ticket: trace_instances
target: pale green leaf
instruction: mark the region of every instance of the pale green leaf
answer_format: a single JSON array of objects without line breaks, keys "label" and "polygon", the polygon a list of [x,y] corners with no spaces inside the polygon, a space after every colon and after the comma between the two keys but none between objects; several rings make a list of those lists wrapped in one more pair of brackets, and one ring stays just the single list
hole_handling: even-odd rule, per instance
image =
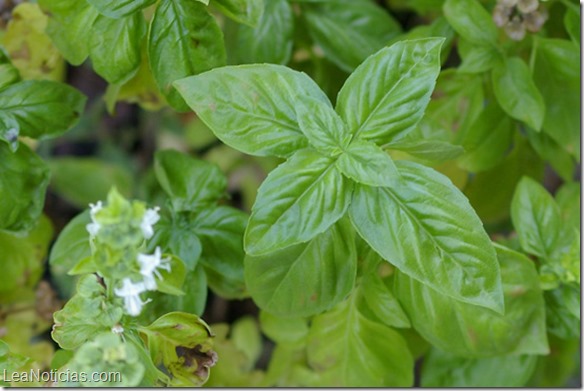
[{"label": "pale green leaf", "polygon": [[463,73],[478,74],[491,70],[498,62],[503,60],[501,53],[497,50],[496,46],[486,45],[476,45],[462,38],[458,42],[458,49],[462,59],[461,64],[456,71]]},{"label": "pale green leaf", "polygon": [[0,47],[0,90],[1,90],[10,85],[20,81],[20,76],[19,72],[16,67],[13,66],[5,50]]},{"label": "pale green leaf", "polygon": [[307,320],[299,317],[292,318],[288,317],[279,317],[271,314],[265,311],[260,311],[259,319],[262,332],[275,342],[280,343],[292,343],[294,344],[304,339],[308,334],[309,329]]},{"label": "pale green leaf", "polygon": [[102,14],[111,18],[121,18],[135,13],[155,3],[157,0],[86,0],[92,5]]},{"label": "pale green leaf", "polygon": [[356,186],[349,213],[353,223],[362,238],[385,259],[407,274],[443,294],[461,301],[503,312],[503,302],[500,275],[495,252],[480,220],[465,197],[446,177],[431,169],[412,162],[398,161],[396,164],[405,185],[375,188],[364,186]]},{"label": "pale green leaf", "polygon": [[364,275],[358,290],[361,294],[368,307],[381,322],[390,327],[407,328],[411,327],[409,319],[401,307],[397,299],[383,281],[376,270],[374,272]]},{"label": "pale green leaf", "polygon": [[306,19],[308,31],[313,39],[322,49],[326,57],[342,69],[348,72],[352,71],[368,57],[388,44],[390,40],[401,32],[400,26],[389,13],[370,0],[335,0],[302,5],[303,15]]},{"label": "pale green leaf", "polygon": [[345,179],[336,167],[333,160],[310,150],[304,150],[298,152],[270,173],[259,189],[245,235],[244,241],[246,252],[251,255],[261,255],[296,244],[308,241],[324,231],[343,216],[349,206],[352,183]]},{"label": "pale green leaf", "polygon": [[511,57],[493,67],[492,76],[494,93],[499,103],[505,112],[515,119],[522,121],[537,131],[541,130],[546,110],[544,99],[538,88],[535,84],[528,66],[523,60],[518,57]]},{"label": "pale green leaf", "polygon": [[501,315],[489,309],[456,300],[442,294],[430,287],[419,282],[403,273],[397,273],[395,283],[395,293],[417,331],[435,347],[453,354],[468,357],[485,357],[504,354],[545,354],[549,352],[545,323],[546,313],[538,275],[533,262],[521,254],[500,246],[496,245],[503,283],[505,306],[505,314]]},{"label": "pale green leaf", "polygon": [[413,359],[403,338],[395,331],[382,324],[371,321],[361,314],[356,305],[354,296],[334,307],[331,311],[315,317],[312,322],[308,338],[307,352],[309,364],[320,374],[322,385],[337,387],[408,387],[413,385]]},{"label": "pale green leaf", "polygon": [[351,134],[347,131],[346,126],[338,115],[331,106],[329,102],[324,102],[317,99],[305,97],[300,97],[296,110],[299,127],[314,148],[320,152],[327,155],[334,156],[339,154],[346,149],[351,140]]},{"label": "pale green leaf", "polygon": [[414,128],[423,115],[428,103],[440,69],[440,48],[445,39],[442,38],[430,38],[407,41],[401,41],[372,55],[352,73],[339,92],[336,110],[347,124],[351,133],[379,144],[385,144],[403,137]]},{"label": "pale green leaf", "polygon": [[[224,65],[226,56],[223,41],[223,35],[214,17],[208,13],[206,6],[200,2],[191,0],[170,0],[160,2],[155,12],[149,28],[148,48],[149,64],[159,89],[174,109],[180,111],[187,111],[188,107],[181,96],[174,90],[172,83],[177,80],[191,75],[201,73],[213,68]],[[204,90],[206,94],[210,90]]]},{"label": "pale green leaf", "polygon": [[175,86],[191,107],[220,140],[228,145],[245,153],[255,155],[288,157],[296,150],[307,146],[308,142],[299,127],[296,114],[296,108],[300,97],[311,97],[327,103],[328,99],[316,84],[306,74],[294,71],[282,66],[265,64],[256,65],[231,66],[213,70],[200,75],[177,81]]},{"label": "pale green leaf", "polygon": [[372,142],[357,139],[350,144],[336,162],[336,166],[344,175],[358,183],[373,186],[392,186],[399,183],[399,173],[393,161],[387,152],[384,151]]},{"label": "pale green leaf", "polygon": [[310,316],[328,309],[346,297],[353,287],[355,279],[357,263],[353,229],[345,221],[341,221],[308,242],[289,247],[261,256],[245,256],[245,276],[249,291],[254,301],[260,308],[277,316],[290,317]]}]

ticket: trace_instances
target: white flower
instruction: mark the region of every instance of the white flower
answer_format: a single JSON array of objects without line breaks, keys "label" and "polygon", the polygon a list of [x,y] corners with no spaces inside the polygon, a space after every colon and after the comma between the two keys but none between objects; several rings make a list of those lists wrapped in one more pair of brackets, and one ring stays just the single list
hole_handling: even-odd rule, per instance
[{"label": "white flower", "polygon": [[138,254],[138,262],[140,265],[140,272],[144,278],[144,285],[146,289],[151,290],[155,290],[157,286],[155,279],[156,275],[159,279],[163,279],[161,275],[157,269],[164,269],[170,272],[171,269],[170,264],[170,260],[167,258],[161,258],[161,249],[157,246],[153,255],[142,254]]},{"label": "white flower", "polygon": [[90,214],[92,221],[92,223],[86,225],[86,228],[90,235],[92,237],[96,236],[101,226],[95,219],[95,214],[103,208],[102,202],[98,200],[97,204],[93,204],[91,203],[89,204],[90,210]]},{"label": "white flower", "polygon": [[138,283],[134,283],[128,278],[124,278],[123,285],[121,289],[114,289],[115,294],[120,297],[124,299],[124,304],[127,313],[133,316],[136,316],[140,314],[142,306],[149,301],[143,302],[140,297],[141,293],[147,291],[143,282]]},{"label": "white flower", "polygon": [[142,230],[144,236],[147,240],[152,237],[154,232],[152,226],[154,224],[160,219],[158,212],[160,208],[156,206],[155,208],[147,209],[144,215],[140,226]]},{"label": "white flower", "polygon": [[124,328],[120,324],[116,324],[111,328],[111,332],[115,334],[122,334],[124,332]]}]

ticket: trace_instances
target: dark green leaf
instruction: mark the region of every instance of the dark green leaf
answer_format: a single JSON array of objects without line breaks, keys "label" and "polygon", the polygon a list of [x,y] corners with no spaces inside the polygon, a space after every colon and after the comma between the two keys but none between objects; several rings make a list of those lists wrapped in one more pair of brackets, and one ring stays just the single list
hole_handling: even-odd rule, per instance
[{"label": "dark green leaf", "polygon": [[581,211],[580,205],[581,193],[581,187],[579,182],[573,182],[571,183],[566,183],[559,188],[555,196],[555,200],[560,208],[563,220],[571,227],[578,230],[580,229]]},{"label": "dark green leaf", "polygon": [[466,388],[479,387],[524,387],[536,368],[538,356],[534,355],[508,355],[489,358],[472,359],[455,356],[434,348],[425,359],[422,374],[422,387],[462,387]]},{"label": "dark green leaf", "polygon": [[121,18],[133,14],[142,9],[154,4],[157,0],[86,0],[92,5],[102,14],[111,18]]},{"label": "dark green leaf", "polygon": [[561,146],[568,151],[579,161],[580,157],[580,72],[580,65],[579,46],[570,41],[557,39],[543,39],[537,38],[537,48],[534,72],[534,78],[535,84],[542,94],[546,107],[546,113],[543,123],[543,131],[551,137]]},{"label": "dark green leaf", "polygon": [[270,173],[258,190],[257,196],[247,228],[244,241],[246,252],[251,255],[261,255],[296,244],[308,241],[324,231],[344,215],[349,205],[352,183],[345,179],[336,167],[333,160],[307,149],[297,153]]},{"label": "dark green leaf", "polygon": [[51,186],[54,191],[77,207],[82,208],[86,208],[89,204],[106,198],[109,191],[112,187],[116,187],[119,192],[125,196],[130,196],[132,191],[133,179],[132,173],[120,166],[99,159],[78,157],[59,157],[48,160],[48,164],[52,172]]},{"label": "dark green leaf", "polygon": [[306,75],[282,66],[263,64],[226,67],[178,81],[174,84],[190,106],[224,143],[245,153],[255,155],[288,157],[296,150],[307,146],[308,142],[299,127],[296,115],[296,108],[300,97],[311,97],[327,103],[328,99],[316,84]]},{"label": "dark green leaf", "polygon": [[396,184],[399,177],[399,173],[391,157],[383,150],[373,143],[368,141],[357,139],[350,144],[336,162],[336,166],[344,175],[358,183],[373,186],[391,186]]},{"label": "dark green leaf", "polygon": [[353,232],[347,221],[341,221],[307,243],[303,243],[261,256],[246,256],[245,261],[245,276],[249,291],[257,305],[264,310],[278,316],[289,317],[309,316],[322,312],[345,298],[354,286],[357,263]]},{"label": "dark green leaf", "polygon": [[445,295],[465,302],[503,312],[503,302],[499,270],[494,250],[481,222],[465,197],[446,177],[431,169],[412,162],[398,161],[396,164],[405,185],[374,188],[366,186],[356,186],[349,213],[353,223],[362,238],[385,259],[407,274]]},{"label": "dark green leaf", "polygon": [[371,56],[350,75],[339,93],[336,110],[347,124],[351,133],[379,144],[385,144],[403,137],[414,128],[424,113],[440,69],[440,48],[444,40],[442,37],[406,41],[402,41],[382,50]]},{"label": "dark green leaf", "polygon": [[45,198],[45,192],[48,185],[50,176],[49,169],[43,161],[24,144],[20,145],[17,151],[13,153],[7,144],[0,142],[0,196],[2,200],[0,204],[0,230],[5,230],[17,232],[28,231],[36,223],[42,212]]},{"label": "dark green leaf", "polygon": [[548,328],[549,332],[561,338],[566,339],[578,338],[580,335],[580,287],[570,284],[562,284],[557,288],[550,291],[546,291],[544,295],[546,303],[546,312]]},{"label": "dark green leaf", "polygon": [[490,102],[468,128],[461,140],[461,142],[466,152],[458,161],[459,165],[465,169],[474,172],[484,171],[492,168],[501,162],[508,151],[510,147],[515,126],[513,122],[503,111],[496,102]]},{"label": "dark green leaf", "polygon": [[264,11],[255,29],[249,26],[242,25],[237,28],[237,43],[234,48],[234,51],[239,63],[265,63],[286,64],[289,60],[292,54],[294,21],[292,8],[288,0],[264,0]]},{"label": "dark green leaf", "polygon": [[395,331],[382,324],[371,321],[359,313],[354,296],[334,307],[331,311],[315,317],[312,322],[308,338],[307,352],[309,364],[319,372],[322,385],[337,387],[408,387],[413,385],[413,359],[403,338]]},{"label": "dark green leaf", "polygon": [[564,16],[564,23],[566,30],[571,38],[575,43],[580,44],[581,37],[580,34],[580,12],[577,12],[574,8],[568,7]]},{"label": "dark green leaf", "polygon": [[389,41],[401,32],[399,24],[384,10],[369,0],[336,0],[322,2],[315,4],[307,4],[302,7],[310,34],[315,42],[322,48],[326,57],[346,72],[350,72],[363,62],[366,58],[387,45]]},{"label": "dark green leaf", "polygon": [[531,145],[541,158],[546,160],[554,169],[559,176],[565,181],[572,181],[576,164],[573,156],[566,150],[562,147],[552,138],[544,132],[537,132],[527,127],[526,131],[528,139]]},{"label": "dark green leaf", "polygon": [[443,6],[443,11],[446,18],[453,28],[460,36],[474,44],[485,45],[496,44],[498,35],[498,30],[490,15],[477,0],[447,0]]},{"label": "dark green leaf", "polygon": [[[213,16],[209,14],[204,4],[193,0],[169,0],[160,2],[156,10],[150,26],[148,44],[148,51],[150,67],[160,90],[174,109],[181,111],[187,111],[188,107],[180,95],[174,90],[172,83],[177,80],[191,75],[200,73],[225,64],[225,51],[222,32]],[[209,89],[200,92],[208,93]]]},{"label": "dark green leaf", "polygon": [[[212,4],[222,11],[225,15],[234,20],[252,27],[256,27],[261,19],[264,8],[264,0],[213,0]],[[267,0],[268,2],[273,0]]]},{"label": "dark green leaf", "polygon": [[193,228],[199,237],[203,247],[201,258],[201,263],[204,267],[209,285],[215,292],[225,298],[243,298],[247,296],[244,278],[243,262],[244,258],[243,237],[248,218],[246,214],[236,209],[224,206],[203,210],[197,217]]},{"label": "dark green leaf", "polygon": [[541,130],[546,110],[546,106],[542,95],[535,84],[528,66],[523,60],[518,57],[512,57],[503,62],[497,63],[493,69],[492,76],[494,93],[500,105],[511,117],[524,122],[537,131]]},{"label": "dark green leaf", "polygon": [[65,84],[46,80],[32,80],[13,84],[0,91],[0,108],[4,113],[12,116],[18,123],[20,127],[20,135],[40,139],[58,136],[65,132],[77,122],[84,108],[86,99],[79,91]]},{"label": "dark green leaf", "polygon": [[433,162],[440,162],[454,159],[462,155],[465,150],[460,146],[452,144],[448,142],[440,141],[425,141],[427,140],[409,141],[411,140],[415,140],[415,137],[408,137],[395,143],[391,143],[386,146],[387,149],[393,149],[405,152],[422,160]]},{"label": "dark green leaf", "polygon": [[546,333],[544,303],[538,275],[533,262],[521,254],[500,246],[496,245],[501,271],[505,301],[505,315],[500,315],[489,309],[469,304],[450,298],[402,273],[396,274],[395,287],[396,295],[409,317],[414,327],[422,336],[436,347],[452,354],[469,357],[485,357],[504,354],[545,354],[549,352]]},{"label": "dark green leaf", "polygon": [[161,246],[165,252],[172,253],[181,259],[189,270],[195,269],[200,258],[202,250],[202,245],[200,240],[196,233],[193,222],[194,218],[190,213],[174,214],[171,218],[163,214],[160,220],[156,225],[155,233],[148,245],[149,252],[155,251],[156,246]]},{"label": "dark green leaf", "polygon": [[10,85],[20,81],[20,76],[19,72],[12,64],[7,54],[4,49],[0,47],[0,90],[1,90]]},{"label": "dark green leaf", "polygon": [[217,166],[211,163],[193,158],[174,150],[156,151],[154,166],[156,177],[161,186],[170,197],[174,210],[178,212],[187,211],[199,211],[213,205],[225,195],[227,183],[225,176]]},{"label": "dark green leaf", "polygon": [[97,18],[92,28],[92,34],[89,43],[90,56],[94,70],[111,84],[122,83],[130,79],[137,71],[141,63],[141,45],[142,39],[146,31],[146,24],[141,13],[135,13],[131,15],[117,19],[101,16]]}]

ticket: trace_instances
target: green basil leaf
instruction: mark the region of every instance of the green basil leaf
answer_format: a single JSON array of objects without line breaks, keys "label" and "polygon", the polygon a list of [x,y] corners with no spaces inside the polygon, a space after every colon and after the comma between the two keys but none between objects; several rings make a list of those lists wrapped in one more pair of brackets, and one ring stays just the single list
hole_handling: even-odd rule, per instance
[{"label": "green basil leaf", "polygon": [[31,80],[13,84],[0,91],[0,108],[3,112],[12,115],[20,126],[20,135],[40,139],[58,136],[65,132],[77,122],[84,108],[86,99],[79,91],[62,83],[44,80]]},{"label": "green basil leaf", "polygon": [[443,38],[430,38],[399,42],[372,55],[352,73],[343,86],[338,96],[337,111],[347,124],[351,133],[379,144],[384,144],[404,136],[413,129],[423,115],[427,105],[440,69],[440,48],[444,40]]},{"label": "green basil leaf", "polygon": [[2,249],[2,257],[3,271],[0,275],[0,305],[9,304],[13,304],[19,301],[23,295],[23,293],[28,294],[38,283],[43,274],[45,257],[50,243],[53,236],[53,228],[49,219],[43,215],[35,224],[26,236],[12,234],[8,232],[0,232],[0,246]]},{"label": "green basil leaf", "polygon": [[290,317],[298,317],[314,315],[328,309],[345,298],[354,286],[357,264],[356,251],[354,243],[354,233],[347,221],[341,221],[308,242],[291,246],[269,254],[258,256],[247,255],[245,259],[245,277],[249,291],[255,302],[261,309],[277,316]]},{"label": "green basil leaf", "polygon": [[400,33],[401,29],[399,25],[390,14],[370,0],[335,0],[311,4],[302,5],[303,15],[306,19],[308,30],[312,38],[322,49],[328,59],[345,71],[350,72],[358,66],[369,56],[386,46],[389,41]]},{"label": "green basil leaf", "polygon": [[417,140],[413,137],[408,137],[393,143],[387,144],[386,149],[393,149],[403,151],[424,161],[435,162],[440,162],[455,159],[465,153],[465,151],[463,147],[443,141],[435,141]]},{"label": "green basil leaf", "polygon": [[346,149],[351,140],[351,134],[347,131],[346,126],[338,115],[331,106],[329,102],[324,102],[320,100],[312,98],[300,98],[296,111],[299,127],[308,139],[310,144],[320,152],[327,155],[334,156],[339,154]]},{"label": "green basil leaf", "polygon": [[561,214],[558,206],[552,196],[539,183],[528,177],[523,177],[517,186],[512,202],[511,209],[511,217],[519,238],[523,250],[531,254],[546,258],[550,258],[560,245],[563,239]]},{"label": "green basil leaf", "polygon": [[16,67],[13,66],[5,50],[0,46],[0,91],[6,87],[20,81],[20,74]]},{"label": "green basil leaf", "polygon": [[95,71],[107,81],[113,84],[125,82],[133,76],[137,71],[141,62],[141,45],[142,39],[146,32],[146,24],[141,13],[135,13],[132,15],[118,19],[101,16],[96,19],[92,29],[93,32],[89,42],[90,57]]},{"label": "green basil leaf", "polygon": [[0,143],[0,182],[0,196],[2,200],[0,204],[0,230],[4,230],[16,232],[27,231],[35,225],[43,210],[46,189],[48,185],[50,176],[49,170],[44,161],[40,158],[25,145],[20,145],[17,151],[13,153],[7,144]]},{"label": "green basil leaf", "polygon": [[87,274],[80,278],[77,285],[77,293],[66,304],[63,309],[54,313],[54,325],[51,334],[52,338],[58,343],[61,348],[69,350],[76,349],[100,332],[110,332],[111,328],[121,320],[123,313],[121,307],[113,306],[108,301],[104,287],[99,283],[98,278],[95,274]]},{"label": "green basil leaf", "polygon": [[545,356],[540,356],[536,371],[527,385],[529,387],[565,387],[570,380],[574,378],[574,373],[580,365],[579,360],[575,359],[579,354],[581,345],[579,342],[580,338],[574,339],[559,339],[550,333],[550,345],[552,348],[549,355]]},{"label": "green basil leaf", "polygon": [[160,271],[161,277],[157,282],[157,291],[176,296],[181,296],[186,293],[181,289],[185,281],[186,275],[186,268],[184,262],[179,258],[173,255],[167,254],[163,254],[163,257],[169,259],[170,271],[164,269]]},{"label": "green basil leaf", "polygon": [[[208,13],[205,5],[197,1],[189,0],[171,0],[160,2],[155,12],[149,28],[148,51],[150,67],[160,90],[173,108],[179,111],[187,111],[188,107],[180,95],[174,90],[172,83],[177,80],[191,75],[200,73],[225,64],[226,58],[222,32],[213,16]],[[206,94],[210,90],[204,90]]]},{"label": "green basil leaf", "polygon": [[71,203],[76,206],[83,209],[87,207],[89,203],[93,203],[106,198],[110,188],[115,187],[122,194],[127,197],[131,196],[134,180],[132,173],[124,167],[91,157],[58,157],[47,160],[52,173],[51,186],[52,190]]},{"label": "green basil leaf", "polygon": [[154,167],[156,177],[161,186],[169,196],[174,210],[179,212],[186,211],[199,211],[213,205],[226,194],[227,180],[219,167],[211,163],[193,158],[174,150],[156,151]]},{"label": "green basil leaf", "polygon": [[405,328],[411,327],[410,322],[407,316],[396,298],[383,281],[376,270],[363,276],[361,283],[359,287],[359,291],[368,307],[381,322],[390,327]]},{"label": "green basil leaf", "polygon": [[[261,19],[264,8],[264,0],[218,0],[213,0],[212,4],[215,6],[227,16],[237,22],[245,24],[255,28]],[[274,0],[265,0],[265,1],[269,2]]]},{"label": "green basil leaf", "polygon": [[466,152],[458,161],[460,167],[473,172],[485,171],[494,167],[501,162],[508,151],[511,144],[515,125],[511,119],[506,115],[496,102],[493,101],[485,106],[483,110],[465,133],[460,142],[463,145]]},{"label": "green basil leaf", "polygon": [[301,341],[308,335],[309,329],[306,319],[302,318],[278,317],[271,314],[265,311],[260,311],[259,319],[262,332],[275,342],[280,343],[295,343]]},{"label": "green basil leaf", "polygon": [[89,234],[85,226],[91,222],[88,211],[85,211],[71,220],[59,234],[51,249],[49,256],[49,262],[52,278],[57,284],[61,295],[68,298],[74,294],[74,279],[67,274],[79,261],[91,256],[91,250],[89,240]]},{"label": "green basil leaf", "polygon": [[189,270],[194,270],[198,263],[202,252],[202,244],[199,237],[197,236],[193,222],[193,218],[190,213],[173,214],[171,218],[162,213],[160,221],[156,225],[155,233],[148,245],[149,252],[153,252],[158,245],[166,252],[174,254],[181,259]]},{"label": "green basil leaf", "polygon": [[204,266],[209,286],[222,297],[231,299],[236,298],[240,299],[246,297],[247,293],[244,278],[243,262],[245,254],[243,248],[243,237],[248,218],[246,214],[236,209],[225,206],[206,209],[199,214],[194,223],[194,229],[202,244],[201,264]]},{"label": "green basil leaf", "polygon": [[312,322],[308,338],[307,351],[308,363],[319,372],[321,380],[326,385],[336,387],[409,387],[413,385],[413,360],[405,340],[395,331],[382,324],[371,321],[361,314],[358,310],[354,296],[338,305],[330,311],[315,317]]},{"label": "green basil leaf", "polygon": [[491,15],[487,11],[477,0],[446,0],[443,6],[443,11],[446,18],[450,24],[460,36],[474,44],[484,45],[497,44],[498,30],[492,19]]},{"label": "green basil leaf", "polygon": [[580,183],[576,182],[566,183],[561,186],[556,193],[555,199],[560,209],[562,215],[562,219],[566,222],[568,226],[578,230],[580,229],[580,221],[581,211],[580,204],[581,194]]},{"label": "green basil leaf", "polygon": [[458,42],[458,48],[462,61],[457,71],[463,73],[468,73],[473,74],[482,73],[490,70],[499,62],[503,60],[501,55],[496,46],[486,45],[486,46],[474,44],[462,38]]},{"label": "green basil leaf", "polygon": [[300,97],[311,97],[327,103],[328,99],[316,84],[306,74],[294,71],[282,66],[266,64],[262,65],[246,65],[221,68],[177,81],[174,85],[191,107],[220,140],[226,144],[245,153],[260,156],[274,156],[288,157],[295,151],[308,145],[308,141],[300,130],[296,115],[296,108]]},{"label": "green basil leaf", "polygon": [[512,117],[525,123],[537,131],[541,130],[546,110],[546,106],[542,95],[535,84],[531,75],[529,68],[525,62],[518,57],[512,57],[503,62],[499,63],[493,68],[492,75],[494,93],[499,103],[506,113]]},{"label": "green basil leaf", "polygon": [[265,63],[284,64],[288,63],[292,54],[293,42],[294,16],[291,5],[287,0],[268,0],[264,2],[264,10],[257,26],[253,28],[249,26],[243,25],[238,26],[236,44],[233,49],[238,63]]},{"label": "green basil leaf", "polygon": [[431,169],[412,162],[398,161],[396,165],[403,179],[404,186],[380,187],[356,186],[349,212],[352,222],[362,238],[385,259],[413,278],[445,295],[467,303],[485,307],[501,313],[503,309],[500,275],[495,252],[481,222],[465,197],[446,177]]},{"label": "green basil leaf", "polygon": [[419,282],[403,273],[397,273],[395,281],[395,293],[410,319],[414,327],[422,336],[436,347],[452,354],[469,357],[485,357],[503,354],[548,354],[549,350],[547,340],[545,322],[546,313],[538,275],[533,262],[516,252],[495,244],[501,270],[505,300],[505,314],[501,315],[489,309],[459,301],[444,295],[426,285]]},{"label": "green basil leaf", "polygon": [[111,18],[122,18],[126,16],[134,14],[143,9],[155,3],[157,0],[86,0],[102,14]]},{"label": "green basil leaf", "polygon": [[562,147],[552,138],[544,132],[536,132],[530,128],[526,128],[526,133],[530,144],[540,157],[550,164],[559,176],[565,181],[572,181],[576,164],[574,157],[566,150]]},{"label": "green basil leaf", "polygon": [[73,65],[81,65],[89,55],[89,42],[92,32],[92,27],[99,15],[99,12],[85,0],[39,0],[40,6],[51,15],[46,30],[55,45],[66,60]]},{"label": "green basil leaf", "polygon": [[191,387],[195,385],[202,385],[207,379],[209,375],[209,369],[217,360],[217,354],[212,350],[212,335],[208,325],[195,315],[181,312],[172,312],[162,316],[147,327],[140,327],[139,331],[147,337],[148,346],[155,365],[164,365],[172,377],[169,386],[174,387]]},{"label": "green basil leaf", "polygon": [[559,287],[551,291],[546,291],[544,295],[546,303],[546,313],[548,328],[550,333],[564,339],[578,338],[580,335],[580,287],[575,285],[561,284]]},{"label": "green basil leaf", "polygon": [[20,126],[14,115],[10,113],[1,111],[0,114],[0,140],[6,142],[10,148],[13,153],[17,150],[19,143],[18,136],[20,132]]},{"label": "green basil leaf", "polygon": [[[261,255],[296,244],[308,241],[323,232],[343,216],[349,206],[352,183],[343,177],[334,164],[333,160],[310,150],[301,150],[270,173],[259,188],[245,235],[244,241],[246,252],[251,255]],[[332,193],[336,197],[329,197]]]},{"label": "green basil leaf", "polygon": [[568,7],[564,16],[564,25],[567,32],[570,37],[573,41],[579,45],[581,41],[580,30],[580,12],[570,7]]},{"label": "green basil leaf", "polygon": [[358,183],[373,186],[390,186],[395,185],[400,176],[395,164],[389,155],[375,144],[368,141],[357,139],[350,144],[336,162],[336,166],[344,175]]},{"label": "green basil leaf", "polygon": [[[32,359],[15,353],[11,352],[8,344],[2,340],[0,340],[0,370],[4,373],[2,374],[8,373],[12,374],[20,369],[32,361]],[[4,375],[0,382],[0,386],[7,387],[14,386],[14,382],[7,380],[11,380],[4,378],[9,376]]]},{"label": "green basil leaf", "polygon": [[536,40],[537,49],[533,76],[535,84],[543,96],[546,107],[545,117],[543,123],[543,131],[556,141],[562,147],[568,151],[579,161],[580,157],[580,107],[579,103],[580,95],[580,65],[579,46],[570,41],[557,39],[541,39]]},{"label": "green basil leaf", "polygon": [[433,348],[425,358],[422,373],[421,382],[423,387],[462,387],[466,388],[479,387],[524,387],[536,369],[538,355],[509,355],[486,358],[472,359],[456,356]]}]

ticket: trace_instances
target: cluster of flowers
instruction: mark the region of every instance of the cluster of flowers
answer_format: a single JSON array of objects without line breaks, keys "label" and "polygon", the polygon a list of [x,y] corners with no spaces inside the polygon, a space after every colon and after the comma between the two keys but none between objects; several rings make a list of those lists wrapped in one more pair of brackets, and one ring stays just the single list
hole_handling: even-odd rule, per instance
[{"label": "cluster of flowers", "polygon": [[518,41],[523,39],[527,30],[534,33],[540,30],[548,17],[547,11],[545,7],[541,6],[538,0],[499,0],[493,11],[493,20],[498,27],[502,27],[510,38]]},{"label": "cluster of flowers", "polygon": [[[154,254],[151,255],[139,253],[136,260],[140,268],[140,273],[143,278],[141,282],[133,282],[129,277],[125,277],[122,281],[122,287],[114,289],[114,293],[119,297],[123,298],[126,311],[129,315],[136,316],[140,314],[142,307],[150,300],[144,301],[141,299],[140,294],[149,290],[157,290],[156,278],[162,279],[159,269],[163,269],[170,272],[170,260],[167,258],[162,258],[160,247],[156,247]],[[142,219],[140,226],[143,235],[145,239],[150,239],[154,233],[153,226],[160,218],[158,212],[160,208],[156,207],[146,210]],[[85,227],[92,238],[96,236],[101,228],[101,224],[96,219],[96,215],[103,207],[102,202],[100,201],[96,204],[90,204],[90,214],[92,222]]]}]

